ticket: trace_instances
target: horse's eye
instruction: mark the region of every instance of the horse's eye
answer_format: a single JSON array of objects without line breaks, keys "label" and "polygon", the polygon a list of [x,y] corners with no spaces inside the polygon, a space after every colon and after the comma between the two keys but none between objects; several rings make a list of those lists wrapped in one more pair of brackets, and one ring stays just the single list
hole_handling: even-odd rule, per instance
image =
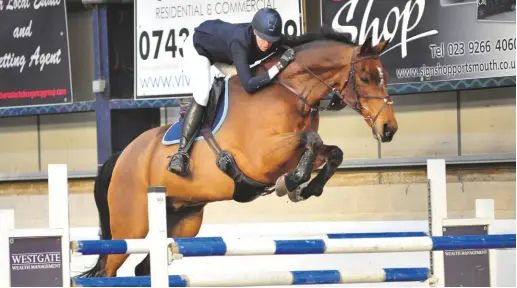
[{"label": "horse's eye", "polygon": [[369,84],[369,79],[368,78],[360,77],[361,81],[362,81],[367,84]]}]

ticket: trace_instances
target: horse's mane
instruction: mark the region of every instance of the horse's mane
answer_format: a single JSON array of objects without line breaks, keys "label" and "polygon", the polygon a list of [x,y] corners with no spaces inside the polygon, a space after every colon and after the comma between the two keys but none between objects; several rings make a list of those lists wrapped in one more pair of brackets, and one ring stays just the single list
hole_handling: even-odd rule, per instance
[{"label": "horse's mane", "polygon": [[357,43],[352,42],[348,34],[339,32],[327,25],[321,26],[319,31],[306,33],[299,36],[286,37],[282,40],[282,44],[286,45],[298,51],[305,49],[305,44],[320,40],[325,40],[336,41],[347,45],[351,45],[355,46]]},{"label": "horse's mane", "polygon": [[[297,52],[299,52],[314,46],[315,45],[323,45],[327,44],[323,41],[332,41],[346,45],[355,46],[358,45],[351,40],[348,34],[339,32],[327,25],[322,25],[318,32],[309,32],[298,36],[294,36],[288,37],[284,36],[281,42],[281,45],[285,45]],[[260,61],[263,63],[267,62],[273,59],[277,55],[281,55],[286,49],[281,46],[277,51],[269,55]],[[258,65],[253,67],[254,74],[256,71],[255,69],[262,65]]]}]

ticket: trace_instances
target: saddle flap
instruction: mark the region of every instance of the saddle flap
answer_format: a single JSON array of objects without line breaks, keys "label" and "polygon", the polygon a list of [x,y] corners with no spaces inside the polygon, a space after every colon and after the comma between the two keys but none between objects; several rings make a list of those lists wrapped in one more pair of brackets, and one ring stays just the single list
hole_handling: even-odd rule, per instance
[{"label": "saddle flap", "polygon": [[[228,102],[229,102],[227,90],[227,80],[223,78],[216,78],[210,91],[209,100],[207,104],[207,109],[205,109],[204,116],[200,129],[208,129],[215,134],[220,130],[226,118],[229,107]],[[162,139],[162,144],[167,145],[171,145],[178,144],[180,140],[182,128],[184,120],[184,116],[194,100],[191,96],[187,101],[183,101],[180,105],[180,115],[179,120],[170,126],[165,133]],[[203,139],[203,137],[198,135],[194,140],[195,141]]]},{"label": "saddle flap", "polygon": [[209,100],[207,104],[207,108],[204,117],[203,124],[209,127],[212,125],[217,113],[218,107],[220,104],[220,100],[225,91],[225,82],[224,77],[214,77],[213,83],[209,93]]},{"label": "saddle flap", "polygon": [[[212,126],[214,120],[217,114],[219,106],[221,105],[221,96],[223,96],[225,92],[225,77],[214,77],[213,83],[209,92],[209,100],[207,104],[202,125],[205,125],[209,127]],[[180,119],[183,119],[186,112],[191,105],[194,98],[190,98],[190,100],[180,103]]]}]

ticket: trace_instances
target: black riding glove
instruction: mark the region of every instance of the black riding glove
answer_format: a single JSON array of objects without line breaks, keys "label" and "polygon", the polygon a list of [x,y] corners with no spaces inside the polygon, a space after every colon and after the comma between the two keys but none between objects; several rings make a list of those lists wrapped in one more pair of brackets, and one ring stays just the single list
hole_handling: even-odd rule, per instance
[{"label": "black riding glove", "polygon": [[277,69],[281,70],[288,66],[287,65],[295,59],[295,53],[293,49],[289,49],[284,52],[279,61],[276,65],[279,68]]}]

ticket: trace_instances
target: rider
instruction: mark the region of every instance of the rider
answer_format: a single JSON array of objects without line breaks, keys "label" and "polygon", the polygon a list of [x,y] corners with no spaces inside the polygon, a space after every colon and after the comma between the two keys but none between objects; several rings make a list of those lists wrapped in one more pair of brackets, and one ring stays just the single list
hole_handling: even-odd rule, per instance
[{"label": "rider", "polygon": [[282,32],[282,20],[280,15],[275,9],[263,8],[256,12],[251,23],[229,23],[219,20],[207,20],[194,29],[194,34],[185,41],[184,55],[186,64],[189,68],[193,91],[193,100],[189,110],[185,113],[178,152],[172,156],[168,166],[168,170],[183,177],[187,172],[190,160],[189,153],[191,143],[200,126],[209,97],[210,84],[210,67],[215,63],[222,63],[236,66],[237,74],[245,91],[251,94],[270,83],[272,79],[294,59],[294,53],[290,48],[282,55],[278,63],[265,72],[256,76],[252,76],[250,65],[276,51],[284,38]]}]

